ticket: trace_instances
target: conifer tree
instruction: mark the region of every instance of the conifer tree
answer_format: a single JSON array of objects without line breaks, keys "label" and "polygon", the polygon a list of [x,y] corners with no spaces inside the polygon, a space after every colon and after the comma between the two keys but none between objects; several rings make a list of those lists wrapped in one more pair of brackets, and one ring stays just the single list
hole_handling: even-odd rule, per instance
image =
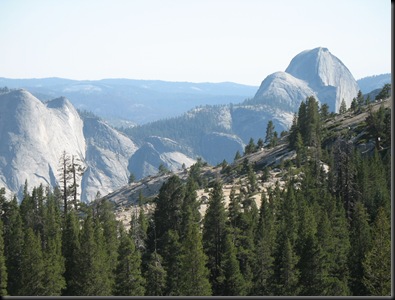
[{"label": "conifer tree", "polygon": [[97,208],[97,214],[96,218],[98,222],[103,229],[104,242],[103,246],[105,250],[105,255],[107,262],[109,273],[109,278],[111,289],[114,283],[114,276],[113,276],[116,266],[115,262],[118,256],[118,249],[119,241],[117,237],[118,235],[118,222],[115,217],[113,203],[109,201],[105,198],[98,201]]},{"label": "conifer tree", "polygon": [[65,260],[65,271],[64,276],[66,283],[66,287],[63,292],[63,295],[67,296],[78,295],[79,284],[78,271],[80,267],[79,263],[80,241],[79,243],[80,230],[80,226],[78,218],[75,211],[73,210],[67,214],[65,222],[64,229],[62,233],[62,253]]},{"label": "conifer tree", "polygon": [[364,276],[362,280],[367,290],[368,295],[377,296],[391,296],[391,227],[389,219],[384,209],[380,206],[373,226],[372,246],[366,255],[362,263],[364,270]]},{"label": "conifer tree", "polygon": [[118,249],[118,255],[115,273],[115,278],[114,295],[119,296],[143,296],[145,292],[145,280],[142,276],[141,271],[141,258],[140,254],[136,248],[130,236],[124,231],[123,227],[121,227],[120,232],[120,241]]},{"label": "conifer tree", "polygon": [[281,210],[281,214],[279,215],[280,221],[283,227],[281,229],[287,234],[290,244],[294,246],[297,238],[298,220],[296,213],[297,213],[297,208],[295,196],[295,192],[293,186],[293,181],[291,180],[288,184],[285,196],[283,198]]},{"label": "conifer tree", "polygon": [[[162,252],[163,247],[166,242],[164,236],[170,230],[174,230],[179,235],[181,230],[182,216],[182,206],[185,193],[183,184],[178,176],[173,175],[164,183],[160,189],[159,194],[155,200],[156,205],[153,218],[155,224],[157,249],[158,253],[162,255],[165,261],[167,261]],[[152,248],[152,238],[151,240],[151,250]]]},{"label": "conifer tree", "polygon": [[94,221],[90,211],[84,222],[81,234],[79,250],[77,254],[78,262],[78,272],[76,280],[77,289],[76,290],[76,295],[81,296],[102,296],[111,294],[110,270],[108,268],[107,254],[105,250],[103,233],[100,225],[97,220]]},{"label": "conifer tree", "polygon": [[255,146],[254,139],[252,138],[250,138],[249,142],[245,147],[245,154],[249,154],[254,153],[256,149],[256,144]]},{"label": "conifer tree", "polygon": [[296,138],[298,133],[300,134],[300,130],[299,128],[300,124],[298,124],[298,116],[295,112],[294,114],[291,127],[290,129],[290,133],[288,139],[290,149],[295,149]]},{"label": "conifer tree", "polygon": [[228,221],[231,228],[231,233],[237,236],[239,233],[240,224],[242,212],[240,195],[236,195],[236,191],[233,185],[232,188],[230,192],[228,208]]},{"label": "conifer tree", "polygon": [[249,197],[242,200],[242,208],[243,208],[240,221],[239,231],[239,235],[235,237],[238,241],[236,242],[237,252],[237,257],[239,261],[240,265],[240,270],[244,278],[247,293],[249,293],[251,289],[252,285],[252,276],[253,278],[252,270],[253,266],[254,240],[254,236],[259,217],[259,212],[254,199]]},{"label": "conifer tree", "polygon": [[270,237],[264,238],[262,237],[258,239],[254,248],[254,259],[253,278],[252,295],[271,295],[271,291],[269,285],[269,280],[273,274],[273,264],[274,260],[272,250],[273,247],[270,242]]},{"label": "conifer tree", "polygon": [[234,241],[232,241],[232,236],[228,233],[225,238],[225,251],[223,257],[221,269],[223,270],[223,274],[220,280],[222,284],[222,290],[221,295],[226,296],[242,296],[246,295],[247,291],[246,284],[243,276],[240,271],[239,262],[236,256],[236,248],[234,245]]},{"label": "conifer tree", "polygon": [[185,226],[186,226],[185,235],[181,243],[181,265],[180,288],[180,294],[186,296],[207,296],[211,295],[211,287],[208,278],[209,272],[206,266],[207,258],[203,251],[202,236],[200,231],[199,224],[195,218],[193,213],[189,207],[188,219]]},{"label": "conifer tree", "polygon": [[18,295],[21,288],[21,281],[20,281],[22,257],[23,251],[24,235],[22,221],[19,208],[16,197],[14,196],[7,206],[2,216],[4,227],[4,253],[6,260],[6,266],[8,275],[7,290],[8,294],[13,296]]},{"label": "conifer tree", "polygon": [[[332,238],[329,221],[326,212],[317,207],[317,201],[309,205],[303,199],[299,199],[304,203],[299,208],[300,218],[299,234],[297,244],[297,253],[300,258],[298,265],[300,276],[299,284],[300,288],[300,295],[313,296],[330,296],[330,287],[329,266],[333,263],[331,253],[333,250],[331,246]],[[315,211],[315,214],[311,212]]]},{"label": "conifer tree", "polygon": [[295,144],[296,158],[296,163],[297,167],[300,167],[303,161],[304,162],[306,159],[306,150],[304,146],[302,136],[299,131],[298,133],[297,131]]},{"label": "conifer tree", "polygon": [[221,295],[222,290],[220,278],[223,274],[221,267],[223,265],[221,264],[225,250],[226,224],[226,213],[223,201],[224,199],[222,188],[222,184],[217,180],[214,184],[213,189],[210,193],[209,204],[204,218],[203,237],[203,247],[208,259],[207,265],[210,271],[210,281],[212,288],[213,295]]},{"label": "conifer tree", "polygon": [[326,103],[322,103],[320,109],[320,116],[322,121],[325,121],[329,116],[329,105]]},{"label": "conifer tree", "polygon": [[356,99],[357,101],[358,111],[361,111],[362,106],[364,105],[365,101],[364,97],[361,91],[362,90],[359,90],[357,95],[357,99]]},{"label": "conifer tree", "polygon": [[182,207],[182,226],[181,237],[184,237],[187,227],[188,223],[194,221],[192,222],[200,223],[201,217],[199,210],[199,204],[197,200],[197,195],[196,191],[198,187],[196,183],[192,177],[188,177],[187,182],[185,188],[185,193],[183,202]]},{"label": "conifer tree", "polygon": [[44,232],[43,241],[44,249],[43,247],[44,267],[44,290],[42,295],[55,296],[60,296],[62,291],[65,287],[66,283],[63,275],[65,271],[65,261],[62,252],[62,242],[61,221],[61,217],[59,209],[56,205],[54,197],[50,194],[47,198],[44,221],[43,232]]},{"label": "conifer tree", "polygon": [[0,220],[0,296],[4,296],[7,295],[7,270],[5,260],[4,248],[3,229],[3,223],[1,219]]},{"label": "conifer tree", "polygon": [[177,231],[170,229],[164,234],[163,239],[163,247],[162,251],[163,263],[167,274],[166,295],[173,296],[177,296],[182,295],[181,292],[180,279],[182,275],[182,271],[181,268],[182,264],[181,257],[182,259],[181,248],[181,244],[179,235]]},{"label": "conifer tree", "polygon": [[298,262],[299,258],[297,257],[295,252],[287,235],[281,232],[279,232],[274,255],[274,271],[272,276],[270,280],[271,288],[274,294],[278,296],[289,296],[298,295],[299,291],[299,271],[296,266]]},{"label": "conifer tree", "polygon": [[251,164],[248,164],[247,176],[249,185],[248,188],[248,190],[250,194],[254,193],[257,189],[257,182],[255,173]]},{"label": "conifer tree", "polygon": [[348,224],[344,207],[340,201],[334,199],[334,208],[330,214],[328,214],[328,218],[331,220],[333,248],[332,249],[333,259],[334,263],[330,265],[329,274],[332,278],[329,295],[344,296],[349,295],[348,280],[349,280],[348,257],[350,246]]},{"label": "conifer tree", "polygon": [[391,85],[390,83],[386,83],[378,94],[375,98],[375,100],[384,99],[390,97],[391,93]]},{"label": "conifer tree", "polygon": [[362,202],[357,202],[356,204],[351,223],[350,234],[350,254],[349,258],[350,280],[350,288],[352,295],[357,296],[362,296],[368,294],[365,286],[362,281],[364,274],[364,268],[362,263],[364,260],[367,253],[370,249],[371,245],[371,230],[369,224],[369,217],[365,207]]},{"label": "conifer tree", "polygon": [[129,234],[133,240],[137,250],[141,253],[143,253],[146,249],[147,234],[148,222],[147,218],[145,215],[142,204],[139,204],[136,208],[136,205],[133,209],[132,208],[130,225]]},{"label": "conifer tree", "polygon": [[167,273],[163,266],[163,261],[161,256],[155,251],[151,255],[148,264],[147,270],[145,274],[146,282],[146,296],[164,296],[165,294],[167,278]]},{"label": "conifer tree", "polygon": [[32,228],[28,227],[26,230],[24,238],[24,244],[22,254],[20,280],[20,288],[18,291],[18,295],[23,296],[39,296],[43,294],[45,288],[44,283],[45,269],[42,251],[41,246],[41,238],[35,234]]},{"label": "conifer tree", "polygon": [[266,131],[265,141],[263,141],[267,144],[269,144],[272,140],[274,136],[274,129],[275,127],[272,120],[269,120],[267,124]]},{"label": "conifer tree", "polygon": [[343,114],[347,112],[347,108],[346,103],[344,99],[344,97],[341,102],[341,104],[339,110],[339,114]]}]

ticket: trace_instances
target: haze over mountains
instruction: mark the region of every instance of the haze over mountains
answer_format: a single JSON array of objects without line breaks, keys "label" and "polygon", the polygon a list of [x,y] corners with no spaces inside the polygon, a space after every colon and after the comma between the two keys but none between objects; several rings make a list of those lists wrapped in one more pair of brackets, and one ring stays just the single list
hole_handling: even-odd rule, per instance
[{"label": "haze over mountains", "polygon": [[[15,193],[21,193],[26,179],[30,187],[42,184],[53,186],[60,183],[58,178],[59,160],[63,151],[80,158],[86,168],[81,180],[81,200],[92,201],[98,191],[104,195],[126,184],[130,173],[134,174],[138,179],[156,173],[160,164],[172,170],[180,169],[183,164],[188,168],[199,156],[211,164],[217,164],[223,160],[232,161],[237,150],[242,153],[249,138],[264,138],[267,121],[272,120],[278,133],[289,129],[294,114],[305,97],[313,96],[321,103],[327,103],[332,111],[338,111],[343,98],[349,107],[360,87],[346,66],[326,48],[319,48],[307,50],[294,57],[286,70],[271,74],[265,78],[259,88],[229,83],[214,84],[172,83],[157,81],[109,80],[81,82],[56,78],[19,80],[0,78],[0,86],[28,89],[0,93],[0,185]],[[75,107],[93,112],[104,118],[133,121],[143,125],[125,129],[123,134],[113,128],[106,122],[88,114],[79,114]],[[171,118],[144,124],[150,121],[177,115]],[[72,102],[60,96],[68,96]],[[189,109],[188,113],[179,114]],[[201,106],[208,103],[212,105]]]},{"label": "haze over mountains", "polygon": [[81,81],[58,78],[30,79],[14,79],[0,78],[0,87],[6,86],[10,88],[24,88],[44,102],[60,96],[66,97],[77,109],[89,111],[117,126],[131,126],[137,124],[142,124],[165,118],[177,116],[196,106],[210,103],[214,105],[219,104],[238,103],[249,97],[253,96],[256,91],[257,87],[228,82],[220,83],[205,83],[169,82],[154,80],[110,79],[91,81]]}]

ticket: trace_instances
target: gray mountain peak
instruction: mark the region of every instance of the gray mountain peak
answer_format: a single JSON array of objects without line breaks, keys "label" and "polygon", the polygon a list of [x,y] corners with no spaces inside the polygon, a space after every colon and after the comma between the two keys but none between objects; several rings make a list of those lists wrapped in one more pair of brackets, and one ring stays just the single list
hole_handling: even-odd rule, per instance
[{"label": "gray mountain peak", "polygon": [[322,103],[328,104],[331,111],[338,112],[343,98],[349,108],[353,98],[356,97],[359,89],[358,85],[348,68],[335,56],[326,48],[322,47],[303,51],[294,57],[284,72],[276,72],[266,77],[251,103],[271,104],[287,111],[296,111],[301,103],[309,96],[313,96]]}]

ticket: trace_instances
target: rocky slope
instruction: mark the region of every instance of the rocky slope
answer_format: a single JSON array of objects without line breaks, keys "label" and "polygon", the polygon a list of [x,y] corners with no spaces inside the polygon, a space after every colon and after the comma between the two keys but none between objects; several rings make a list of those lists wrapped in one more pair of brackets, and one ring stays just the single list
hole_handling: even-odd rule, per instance
[{"label": "rocky slope", "polygon": [[[296,156],[295,151],[288,148],[287,135],[279,140],[279,145],[269,149],[265,148],[245,156],[229,164],[230,172],[223,172],[223,166],[211,166],[207,165],[202,167],[199,175],[207,180],[209,186],[213,180],[220,179],[223,183],[223,189],[225,205],[229,204],[229,197],[231,189],[234,188],[237,195],[242,189],[248,189],[248,179],[246,174],[242,175],[238,175],[236,170],[241,168],[246,158],[250,164],[255,166],[254,170],[257,180],[257,189],[253,197],[258,207],[260,206],[261,192],[278,185],[281,189],[284,185],[284,179],[289,175],[285,170],[281,168],[281,165],[293,160]],[[138,200],[141,194],[146,200],[144,207],[146,212],[153,210],[155,204],[152,201],[157,195],[162,185],[171,176],[175,174],[183,180],[187,179],[189,168],[184,170],[179,170],[169,173],[147,177],[131,184],[122,187],[105,197],[116,204],[116,216],[120,220],[128,227],[132,213],[136,213]],[[355,145],[357,149],[363,153],[367,153],[375,148],[375,142],[371,140],[365,140],[365,136],[367,129],[367,124],[361,126],[368,116],[368,110],[355,114],[350,112],[330,118],[323,125],[329,132],[327,136],[328,141],[334,143],[333,137],[347,138]],[[202,188],[196,191],[200,205],[200,211],[203,215],[207,207],[207,200],[209,196],[210,188]],[[375,103],[371,106],[373,112],[377,111],[382,104],[386,108],[392,108],[391,98],[384,101]],[[265,167],[269,167],[269,175],[267,179],[263,180],[263,171]],[[328,169],[328,165],[322,163],[323,170]]]}]

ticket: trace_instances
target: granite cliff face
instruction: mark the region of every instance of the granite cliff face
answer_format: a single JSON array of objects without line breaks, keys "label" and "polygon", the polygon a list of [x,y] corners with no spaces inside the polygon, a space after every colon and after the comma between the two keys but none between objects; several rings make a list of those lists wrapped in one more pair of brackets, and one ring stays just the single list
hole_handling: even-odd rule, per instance
[{"label": "granite cliff face", "polygon": [[59,160],[63,151],[75,156],[84,161],[85,159],[86,145],[83,133],[83,123],[74,107],[65,98],[59,98],[44,104],[25,90],[15,90],[0,95],[0,184],[13,192],[20,192],[27,179],[29,187],[38,186],[41,182],[45,185],[55,185],[59,166]]},{"label": "granite cliff face", "polygon": [[330,53],[327,48],[320,47],[310,50],[305,50],[294,57],[284,72],[276,72],[266,77],[255,96],[250,103],[261,103],[270,104],[286,111],[296,111],[303,100],[310,96],[314,96],[319,102],[328,104],[331,111],[338,112],[343,98],[349,108],[353,98],[357,95],[359,88],[357,83],[349,70],[337,57]]},{"label": "granite cliff face", "polygon": [[65,98],[59,98],[43,103],[25,90],[14,90],[0,95],[0,187],[6,187],[10,192],[20,194],[27,179],[29,189],[42,184],[46,186],[58,186],[59,177],[60,159],[64,150],[69,156],[73,155],[81,161],[86,170],[79,183],[80,187],[81,199],[85,201],[93,200],[98,191],[105,194],[122,185],[127,183],[128,174],[127,167],[128,159],[137,149],[134,143],[126,136],[116,131],[100,120],[87,118],[83,120],[70,102]]},{"label": "granite cliff face", "polygon": [[129,174],[127,167],[130,156],[134,154],[137,149],[137,147],[132,140],[109,126],[104,122],[96,118],[83,117],[84,124],[83,131],[87,146],[86,153],[86,170],[82,179],[82,187],[84,192],[81,196],[82,201],[90,201],[94,199],[93,197],[98,191],[102,196],[112,191],[116,188],[123,185],[128,182]]}]

